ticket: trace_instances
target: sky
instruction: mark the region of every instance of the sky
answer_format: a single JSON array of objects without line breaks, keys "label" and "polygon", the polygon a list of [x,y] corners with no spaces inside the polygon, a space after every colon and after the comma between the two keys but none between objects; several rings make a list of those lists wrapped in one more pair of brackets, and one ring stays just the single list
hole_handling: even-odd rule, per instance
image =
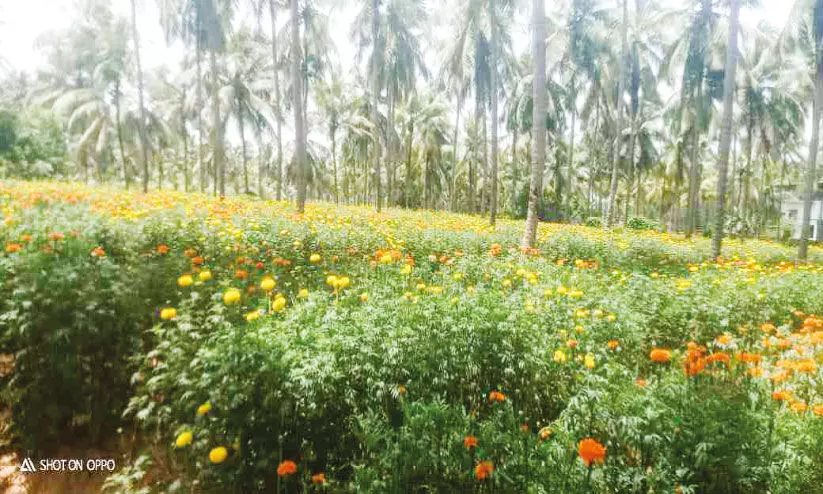
[{"label": "sky", "polygon": [[[18,70],[33,72],[45,61],[35,46],[35,40],[42,34],[48,31],[70,27],[74,0],[0,0],[0,56]],[[159,16],[155,0],[137,0],[138,19],[144,63],[149,68],[162,65],[173,66],[182,56],[182,47],[178,44],[171,47],[167,46],[158,22]],[[777,27],[784,25],[794,1],[789,0],[761,0],[759,9],[742,9],[741,22],[754,24],[763,19]],[[351,21],[354,16],[354,9],[337,7],[332,18],[330,32],[337,46],[342,61],[352,60],[354,54],[349,39]],[[130,0],[110,0],[115,14],[130,16]],[[514,36],[514,38],[528,42],[528,36]],[[240,15],[250,23],[249,12]],[[350,0],[349,4],[359,3]],[[281,17],[286,18],[285,12]]]}]

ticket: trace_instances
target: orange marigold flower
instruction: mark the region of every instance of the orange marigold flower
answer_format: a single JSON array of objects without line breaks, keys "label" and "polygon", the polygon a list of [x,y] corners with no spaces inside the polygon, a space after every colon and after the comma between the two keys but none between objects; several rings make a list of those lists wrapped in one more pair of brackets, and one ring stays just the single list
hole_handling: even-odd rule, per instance
[{"label": "orange marigold flower", "polygon": [[772,393],[772,398],[777,401],[786,401],[790,398],[792,394],[791,391],[785,390],[777,390],[773,392]]},{"label": "orange marigold flower", "polygon": [[321,472],[320,473],[316,473],[312,475],[311,480],[312,483],[318,484],[322,484],[326,482],[325,475],[325,473]]},{"label": "orange marigold flower", "polygon": [[7,245],[6,243],[5,251],[8,253],[15,253],[20,251],[23,249],[23,245],[22,245],[18,243],[8,243]]},{"label": "orange marigold flower", "polygon": [[736,355],[737,359],[743,362],[750,363],[757,363],[761,362],[762,358],[759,354],[755,354],[751,353],[741,352]]},{"label": "orange marigold flower", "polygon": [[297,472],[297,467],[296,463],[290,460],[284,460],[278,465],[277,472],[278,476],[282,477],[286,477],[293,474]]},{"label": "orange marigold flower", "polygon": [[487,479],[493,474],[494,470],[494,464],[490,461],[484,461],[475,466],[474,472],[476,479],[482,481]]},{"label": "orange marigold flower", "polygon": [[205,259],[201,256],[196,256],[192,258],[192,264],[196,266],[203,264],[204,260]]},{"label": "orange marigold flower", "polygon": [[592,438],[586,438],[581,440],[578,446],[578,454],[580,458],[586,466],[591,466],[593,463],[598,464],[603,464],[606,453],[606,448],[598,441]]},{"label": "orange marigold flower", "polygon": [[156,247],[156,252],[161,255],[167,255],[170,250],[169,246],[165,245],[166,244],[161,244]]},{"label": "orange marigold flower", "polygon": [[718,352],[710,355],[705,359],[710,363],[721,362],[727,365],[730,365],[730,358],[729,354],[722,352]]},{"label": "orange marigold flower", "polygon": [[808,406],[805,402],[801,401],[795,401],[790,404],[790,406],[791,410],[798,414],[799,414],[803,413],[807,411],[809,407]]},{"label": "orange marigold flower", "polygon": [[666,349],[656,348],[650,352],[650,358],[654,361],[660,363],[665,363],[670,361],[671,357],[671,351]]},{"label": "orange marigold flower", "polygon": [[48,238],[53,241],[62,240],[65,238],[65,234],[58,232],[53,232],[49,233]]},{"label": "orange marigold flower", "polygon": [[192,258],[193,258],[198,255],[197,254],[196,250],[192,249],[193,248],[189,248],[184,251],[184,256],[191,259]]},{"label": "orange marigold flower", "polygon": [[611,350],[612,350],[616,349],[619,345],[620,344],[619,341],[615,340],[612,340],[607,343],[607,347]]},{"label": "orange marigold flower", "polygon": [[491,391],[489,394],[489,401],[492,402],[501,402],[505,401],[506,397],[507,396],[503,393],[498,391]]},{"label": "orange marigold flower", "polygon": [[816,416],[821,417],[823,417],[823,405],[817,405],[813,407],[813,412]]},{"label": "orange marigold flower", "polygon": [[766,322],[760,325],[761,332],[762,331],[768,333],[775,331],[776,328],[774,324],[767,322]]},{"label": "orange marigold flower", "polygon": [[815,361],[811,359],[802,360],[797,362],[794,369],[798,372],[807,373],[813,373],[817,370],[817,365]]},{"label": "orange marigold flower", "polygon": [[466,436],[463,440],[463,444],[466,449],[471,449],[477,447],[478,443],[478,439],[474,436],[468,435],[470,436]]},{"label": "orange marigold flower", "polygon": [[106,258],[106,254],[102,247],[97,246],[99,247],[94,248],[90,253],[91,256],[101,258]]},{"label": "orange marigold flower", "polygon": [[646,380],[642,378],[637,378],[635,381],[636,385],[637,385],[641,387],[645,387],[646,385]]}]

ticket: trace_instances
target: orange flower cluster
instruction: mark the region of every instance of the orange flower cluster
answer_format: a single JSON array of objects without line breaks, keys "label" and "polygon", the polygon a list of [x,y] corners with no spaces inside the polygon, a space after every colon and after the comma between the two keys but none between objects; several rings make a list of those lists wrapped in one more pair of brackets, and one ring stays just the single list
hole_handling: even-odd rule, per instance
[{"label": "orange flower cluster", "polygon": [[817,317],[813,315],[811,315],[804,320],[800,331],[804,333],[810,333],[823,330],[823,319]]},{"label": "orange flower cluster", "polygon": [[290,460],[283,460],[279,465],[277,469],[277,473],[280,478],[295,474],[297,471],[297,467],[296,463]]},{"label": "orange flower cluster", "polygon": [[500,255],[503,251],[502,246],[496,243],[491,246],[489,253],[490,258],[491,257],[495,257]]},{"label": "orange flower cluster", "polygon": [[468,435],[470,436],[466,436],[463,440],[463,444],[466,449],[471,449],[477,447],[478,443],[478,439],[474,436]]},{"label": "orange flower cluster", "polygon": [[693,341],[688,343],[686,353],[683,360],[684,372],[685,375],[691,377],[696,375],[703,371],[707,364],[707,359],[703,357],[706,351],[706,347],[698,345]]},{"label": "orange flower cluster", "polygon": [[498,391],[491,391],[488,397],[490,402],[495,402],[499,403],[505,401],[506,397],[507,396],[503,393]]},{"label": "orange flower cluster", "polygon": [[494,470],[494,464],[490,461],[483,461],[476,465],[474,470],[474,474],[477,480],[482,481],[486,480],[493,474]]},{"label": "orange flower cluster", "polygon": [[658,348],[654,348],[650,353],[650,357],[654,362],[661,363],[666,363],[670,361],[671,357],[671,351],[667,349]]},{"label": "orange flower cluster", "polygon": [[606,453],[606,448],[598,441],[592,438],[586,438],[581,440],[578,446],[578,454],[580,458],[586,466],[590,466],[593,464],[602,464],[604,461]]}]

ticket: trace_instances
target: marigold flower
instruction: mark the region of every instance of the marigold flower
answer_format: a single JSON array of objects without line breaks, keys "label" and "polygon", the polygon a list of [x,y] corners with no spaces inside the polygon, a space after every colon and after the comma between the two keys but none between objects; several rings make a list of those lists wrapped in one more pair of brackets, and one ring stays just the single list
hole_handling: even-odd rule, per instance
[{"label": "marigold flower", "polygon": [[211,403],[208,401],[199,406],[196,412],[197,417],[198,416],[203,416],[207,414],[211,411],[212,407]]},{"label": "marigold flower", "polygon": [[241,294],[239,290],[235,288],[228,288],[223,294],[222,300],[225,304],[230,305],[239,302],[240,298],[241,298]]},{"label": "marigold flower", "polygon": [[586,438],[581,440],[578,446],[578,454],[580,458],[586,466],[591,466],[593,463],[598,464],[603,463],[606,453],[606,448],[598,441],[592,438]]},{"label": "marigold flower", "polygon": [[167,255],[170,250],[169,246],[165,245],[166,244],[161,244],[156,247],[156,252],[161,255]]},{"label": "marigold flower", "polygon": [[273,278],[269,277],[267,277],[262,280],[260,284],[260,288],[267,292],[268,292],[272,291],[275,287],[276,286],[276,282]]},{"label": "marigold flower", "polygon": [[174,319],[177,317],[177,312],[175,308],[167,307],[169,308],[163,308],[160,312],[160,317],[162,320],[166,320],[166,321]]},{"label": "marigold flower", "polygon": [[365,303],[366,302],[367,302],[369,298],[369,294],[365,292],[362,292],[359,297],[361,302]]},{"label": "marigold flower", "polygon": [[801,401],[795,401],[790,404],[790,407],[792,411],[798,414],[799,414],[803,413],[807,411],[809,407],[808,406],[805,402]]},{"label": "marigold flower", "polygon": [[18,243],[8,243],[7,245],[6,243],[5,251],[8,253],[15,253],[20,251],[23,249],[23,245]]},{"label": "marigold flower", "polygon": [[474,470],[475,478],[480,481],[483,481],[489,478],[493,474],[494,470],[494,464],[490,461],[484,461],[475,466]]},{"label": "marigold flower", "polygon": [[777,401],[786,401],[791,398],[792,394],[791,391],[785,390],[777,390],[772,392],[772,398]]},{"label": "marigold flower", "polygon": [[620,345],[619,341],[615,340],[612,340],[607,343],[607,346],[610,350],[614,350]]},{"label": "marigold flower", "polygon": [[190,275],[186,274],[181,276],[177,279],[177,285],[183,288],[190,286],[193,282],[193,277]]},{"label": "marigold flower", "polygon": [[325,473],[321,472],[320,473],[316,473],[312,475],[311,480],[312,483],[318,484],[322,484],[326,482],[325,475]]},{"label": "marigold flower", "polygon": [[320,262],[321,262],[322,258],[319,254],[315,253],[313,254],[311,254],[310,259],[309,257],[310,262],[316,264]]},{"label": "marigold flower", "polygon": [[284,460],[278,466],[277,473],[280,478],[295,474],[297,471],[297,464],[290,460]]},{"label": "marigold flower", "polygon": [[823,405],[817,405],[813,407],[813,412],[816,416],[821,417],[823,417]]},{"label": "marigold flower", "polygon": [[198,279],[203,282],[210,280],[212,278],[212,274],[210,271],[206,270],[205,271],[201,271],[198,275]]},{"label": "marigold flower", "polygon": [[489,401],[492,402],[497,402],[499,403],[505,401],[506,397],[507,396],[503,393],[498,391],[491,391],[489,394]]},{"label": "marigold flower", "polygon": [[477,447],[478,443],[478,439],[474,436],[468,435],[470,436],[466,436],[463,440],[463,444],[466,449],[471,449]]},{"label": "marigold flower", "polygon": [[305,288],[301,288],[298,292],[297,297],[298,299],[302,299],[304,300],[308,298],[309,294],[308,290]]},{"label": "marigold flower", "polygon": [[106,257],[106,253],[105,252],[102,248],[98,246],[91,251],[90,254],[93,257],[101,258],[105,258]]},{"label": "marigold flower", "polygon": [[228,455],[228,451],[224,446],[220,446],[212,449],[209,454],[209,461],[214,464],[219,464],[223,463],[226,459]]},{"label": "marigold flower", "polygon": [[666,349],[654,348],[650,353],[650,357],[654,362],[661,363],[665,363],[670,361],[671,357],[671,351]]},{"label": "marigold flower", "polygon": [[280,294],[272,301],[271,307],[273,312],[279,312],[284,309],[287,303],[284,297]]},{"label": "marigold flower", "polygon": [[542,440],[547,440],[553,434],[553,430],[549,427],[542,427],[538,432],[538,437]]},{"label": "marigold flower", "polygon": [[637,385],[640,387],[645,387],[646,385],[647,384],[645,379],[641,378],[637,378],[635,381],[636,385]]},{"label": "marigold flower", "polygon": [[48,238],[53,241],[63,240],[66,236],[62,233],[58,232],[53,232],[49,233]]},{"label": "marigold flower", "polygon": [[193,439],[193,434],[189,431],[185,431],[180,433],[177,437],[175,441],[175,446],[178,448],[182,448],[187,446],[191,444]]},{"label": "marigold flower", "polygon": [[590,354],[587,354],[584,358],[584,365],[590,370],[592,370],[595,366],[595,359],[594,355]]}]

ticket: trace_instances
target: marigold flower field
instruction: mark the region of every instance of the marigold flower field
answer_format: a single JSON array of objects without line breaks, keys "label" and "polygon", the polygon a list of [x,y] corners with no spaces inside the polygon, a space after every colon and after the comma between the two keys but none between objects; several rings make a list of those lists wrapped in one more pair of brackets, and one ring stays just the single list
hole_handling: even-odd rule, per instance
[{"label": "marigold flower field", "polygon": [[808,264],[794,264],[792,247],[765,241],[730,239],[720,260],[709,260],[709,240],[652,232],[541,223],[536,250],[520,251],[521,222],[502,219],[493,230],[484,217],[314,204],[299,216],[288,203],[165,192],[142,194],[65,183],[3,181],[0,186],[3,283],[0,352],[8,357],[0,379],[7,414],[6,445],[22,455],[45,455],[65,445],[96,445],[118,457],[118,469],[104,481],[107,492],[677,492],[822,492],[823,471],[823,251],[813,247]]}]

